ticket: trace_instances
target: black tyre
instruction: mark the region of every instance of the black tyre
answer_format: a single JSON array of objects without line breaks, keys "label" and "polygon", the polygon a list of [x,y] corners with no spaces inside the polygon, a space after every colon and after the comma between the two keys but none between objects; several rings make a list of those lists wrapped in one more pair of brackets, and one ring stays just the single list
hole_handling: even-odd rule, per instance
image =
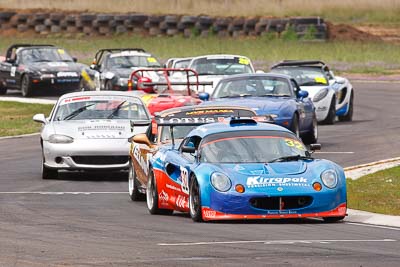
[{"label": "black tyre", "polygon": [[316,117],[316,116],[314,113],[312,125],[312,130],[308,133],[302,138],[304,143],[307,144],[312,144],[317,142],[318,138],[318,125]]},{"label": "black tyre", "polygon": [[152,170],[150,170],[149,173],[149,177],[146,190],[146,200],[148,209],[151,214],[154,214],[169,215],[173,213],[173,210],[165,209],[160,209],[158,206],[158,195],[157,186],[156,186],[154,174]]},{"label": "black tyre", "polygon": [[201,208],[201,204],[200,189],[196,178],[192,177],[189,188],[189,212],[191,217],[193,221],[198,222],[199,222],[203,221]]},{"label": "black tyre", "polygon": [[113,90],[113,85],[111,80],[107,80],[105,84],[105,90]]},{"label": "black tyre", "polygon": [[24,74],[21,80],[21,92],[23,97],[28,97],[32,95],[32,84],[28,75]]},{"label": "black tyre", "polygon": [[349,109],[346,115],[342,116],[338,116],[339,121],[352,121],[353,116],[354,100],[354,95],[352,91],[351,94],[349,104]]},{"label": "black tyre", "polygon": [[336,115],[336,102],[335,98],[332,98],[328,113],[327,117],[322,121],[322,125],[323,124],[333,125],[335,123]]},{"label": "black tyre", "polygon": [[333,223],[338,222],[344,219],[345,217],[346,216],[341,216],[339,217],[323,217],[324,222],[329,223]]},{"label": "black tyre", "polygon": [[295,113],[293,116],[292,123],[290,129],[299,139],[300,137],[299,120],[299,118],[297,114]]},{"label": "black tyre", "polygon": [[44,162],[44,158],[42,156],[42,179],[57,179],[58,177],[58,170],[54,169],[51,169],[45,166]]},{"label": "black tyre", "polygon": [[130,164],[128,180],[129,181],[128,184],[129,194],[132,201],[143,201],[145,198],[145,194],[142,193],[138,191],[139,182],[136,177],[136,174],[132,165],[133,164]]},{"label": "black tyre", "polygon": [[5,95],[7,92],[7,88],[4,87],[0,85],[0,95]]}]

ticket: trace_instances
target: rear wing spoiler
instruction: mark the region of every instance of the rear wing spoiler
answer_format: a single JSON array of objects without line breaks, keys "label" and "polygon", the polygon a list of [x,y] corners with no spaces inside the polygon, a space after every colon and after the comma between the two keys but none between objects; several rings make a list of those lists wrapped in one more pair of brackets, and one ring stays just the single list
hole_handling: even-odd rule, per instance
[{"label": "rear wing spoiler", "polygon": [[[213,82],[200,82],[199,80],[198,73],[194,69],[186,68],[144,68],[142,69],[138,69],[132,72],[128,80],[128,91],[132,91],[133,89],[134,80],[137,81],[137,88],[152,87],[152,86],[161,85],[167,86],[167,90],[173,90],[172,86],[175,85],[187,86],[188,95],[191,95],[191,90],[190,86],[192,85],[196,86],[197,93],[199,85],[213,85]],[[154,82],[147,79],[142,82],[141,78],[145,78],[145,72],[161,72],[166,81],[160,82]],[[185,73],[186,77],[186,81],[171,81],[168,75],[172,72],[181,72]],[[194,81],[190,81],[190,76],[193,76],[197,79]]]},{"label": "rear wing spoiler", "polygon": [[271,69],[279,67],[290,66],[301,66],[314,65],[319,66],[322,68],[326,66],[326,65],[323,61],[315,60],[285,60],[283,61],[273,65],[271,68]]}]

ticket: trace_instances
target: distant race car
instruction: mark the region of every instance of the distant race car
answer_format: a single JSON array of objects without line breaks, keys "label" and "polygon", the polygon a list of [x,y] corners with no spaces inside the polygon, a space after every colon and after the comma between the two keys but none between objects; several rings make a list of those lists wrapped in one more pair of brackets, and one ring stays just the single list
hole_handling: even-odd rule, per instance
[{"label": "distant race car", "polygon": [[39,92],[49,91],[53,93],[63,93],[76,91],[80,91],[81,77],[81,71],[90,67],[77,62],[76,58],[71,57],[63,48],[55,47],[51,45],[23,44],[14,44],[7,49],[5,61],[0,61],[0,94],[6,94],[8,89],[19,89],[24,97],[30,96]]},{"label": "distant race car", "polygon": [[316,108],[317,118],[318,121],[326,124],[334,124],[337,115],[340,121],[352,121],[354,105],[354,91],[352,86],[348,79],[333,75],[333,73],[325,63],[321,61],[305,61],[287,60],[271,66],[271,72],[285,74],[295,78],[302,89],[308,91],[311,98]]},{"label": "distant race car", "polygon": [[[92,64],[91,69],[97,72],[96,76],[97,86],[99,90],[113,90],[124,91],[128,90],[128,80],[131,73],[135,70],[141,68],[159,68],[162,66],[153,55],[140,48],[114,48],[110,49],[100,49],[96,54]],[[157,75],[155,75],[154,80]]]},{"label": "distant race car", "polygon": [[167,60],[164,66],[166,68],[187,68],[191,61],[192,57],[188,57],[184,58],[171,58]]},{"label": "distant race car", "polygon": [[[146,198],[148,209],[151,214],[171,214],[175,211],[188,212],[194,221],[230,220],[241,219],[271,219],[321,217],[328,222],[340,221],[345,217],[347,208],[345,175],[343,168],[331,161],[312,158],[301,141],[287,129],[273,124],[259,123],[251,119],[232,118],[229,122],[207,124],[197,127],[187,134],[179,145],[162,145],[150,160],[148,171],[148,181],[146,189]],[[320,149],[320,144],[312,144],[310,150]]]},{"label": "distant race car", "polygon": [[251,61],[248,57],[237,55],[216,54],[218,55],[207,55],[195,57],[190,61],[188,68],[195,70],[198,74],[200,82],[210,82],[210,85],[200,87],[200,92],[206,92],[212,94],[215,87],[219,80],[228,76],[236,74],[249,73],[255,73],[255,71]]},{"label": "distant race car", "polygon": [[251,108],[259,115],[266,116],[270,116],[275,123],[284,127],[294,132],[297,136],[302,138],[304,142],[308,144],[317,142],[318,136],[318,129],[315,108],[306,91],[301,90],[294,79],[286,75],[276,74],[241,74],[232,76],[220,80],[211,96],[206,93],[199,93],[200,99],[205,100],[201,105],[236,105],[245,106]]},{"label": "distant race car", "polygon": [[[199,78],[195,70],[182,68],[177,69],[167,68],[152,68],[148,69],[138,69],[132,72],[128,82],[128,91],[142,91],[148,93],[141,98],[145,101],[151,114],[153,115],[157,112],[172,108],[186,106],[196,105],[202,103],[197,94],[199,86],[210,84],[206,82],[199,82]],[[176,74],[180,74],[179,76],[183,80],[173,80],[172,78]],[[151,78],[157,75],[156,82]]]},{"label": "distant race car", "polygon": [[[185,107],[170,109],[159,113],[153,118],[152,126],[148,128],[145,134],[137,134],[131,140],[129,180],[129,190],[130,198],[134,201],[140,200],[144,198],[146,186],[148,182],[149,169],[151,169],[150,160],[160,147],[167,144],[176,143],[180,142],[191,130],[197,126],[218,121],[222,121],[226,118],[234,116],[245,117],[252,117],[256,116],[255,112],[250,109],[243,107],[222,106],[214,107],[189,106]],[[259,117],[258,119],[266,120],[266,118]]]},{"label": "distant race car", "polygon": [[128,138],[138,133],[144,133],[150,123],[150,114],[141,99],[127,92],[91,91],[66,94],[60,97],[48,118],[43,114],[37,114],[33,117],[34,121],[43,123],[40,139],[42,150],[42,179],[58,178],[58,170],[126,170],[129,166],[129,149],[130,145]]}]

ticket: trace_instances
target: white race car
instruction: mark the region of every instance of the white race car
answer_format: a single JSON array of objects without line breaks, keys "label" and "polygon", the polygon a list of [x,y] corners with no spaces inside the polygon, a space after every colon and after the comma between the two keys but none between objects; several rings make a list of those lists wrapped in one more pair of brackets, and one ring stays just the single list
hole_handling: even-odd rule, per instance
[{"label": "white race car", "polygon": [[271,72],[285,74],[295,78],[302,90],[308,91],[309,95],[313,102],[316,109],[316,114],[318,122],[326,124],[334,124],[337,115],[340,121],[352,121],[354,105],[354,94],[352,85],[346,78],[335,76],[325,63],[321,61],[302,61],[288,60],[278,63],[271,67]]},{"label": "white race car", "polygon": [[150,115],[145,105],[141,99],[127,92],[97,91],[64,94],[60,97],[48,118],[43,114],[37,114],[33,117],[34,121],[43,123],[40,139],[42,150],[42,179],[58,178],[58,170],[123,170],[129,168],[129,155],[130,143],[128,139],[138,133],[144,133],[150,123]]},{"label": "white race car", "polygon": [[230,75],[248,73],[255,73],[254,68],[250,59],[244,56],[236,55],[231,55],[220,54],[216,55],[207,55],[195,57],[190,61],[188,68],[195,70],[198,74],[199,82],[212,82],[214,85],[205,85],[200,87],[199,90],[206,92],[211,95],[216,85],[221,79],[226,77]]}]

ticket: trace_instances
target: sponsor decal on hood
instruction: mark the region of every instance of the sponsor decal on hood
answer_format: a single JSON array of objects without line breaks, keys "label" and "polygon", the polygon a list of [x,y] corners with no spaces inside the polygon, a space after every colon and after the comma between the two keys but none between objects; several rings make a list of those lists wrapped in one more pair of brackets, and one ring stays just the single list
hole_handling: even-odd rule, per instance
[{"label": "sponsor decal on hood", "polygon": [[249,176],[247,179],[246,183],[247,187],[252,188],[266,187],[287,186],[291,186],[302,187],[309,186],[307,178],[301,177],[292,178],[288,177],[276,178],[267,178],[259,176]]}]

